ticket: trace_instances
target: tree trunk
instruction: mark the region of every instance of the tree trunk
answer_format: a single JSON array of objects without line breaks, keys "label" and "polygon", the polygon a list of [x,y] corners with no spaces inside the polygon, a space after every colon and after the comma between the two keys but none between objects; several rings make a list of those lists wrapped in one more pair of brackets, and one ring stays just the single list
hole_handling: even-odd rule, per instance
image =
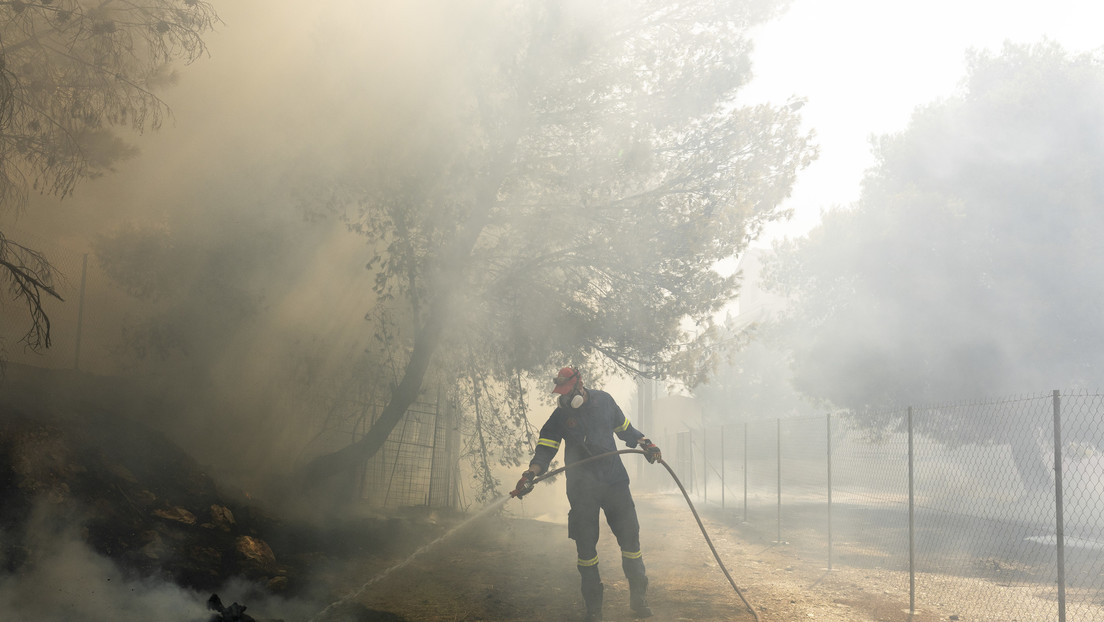
[{"label": "tree trunk", "polygon": [[469,263],[475,245],[490,216],[506,164],[513,158],[513,145],[504,150],[491,168],[497,174],[488,177],[478,198],[480,206],[461,229],[450,250],[442,254],[442,263],[452,276],[442,277],[431,300],[424,324],[415,336],[413,349],[400,382],[380,416],[361,439],[335,452],[317,457],[305,466],[299,474],[301,487],[305,490],[323,490],[347,498],[353,491],[348,489],[357,478],[351,477],[340,481],[338,487],[326,486],[339,476],[352,474],[379,451],[404,415],[420,394],[424,379],[446,325],[457,283],[463,280],[455,277],[457,271],[462,272]]},{"label": "tree trunk", "polygon": [[438,345],[445,322],[446,294],[437,297],[423,326],[416,336],[413,351],[404,371],[403,377],[380,416],[361,439],[335,452],[320,456],[307,464],[302,473],[306,480],[305,484],[312,485],[321,480],[355,469],[378,452],[408,409],[416,400],[421,390],[425,374]]},{"label": "tree trunk", "polygon": [[[326,485],[336,479],[346,484],[329,491],[348,501],[354,493],[350,485],[356,481],[356,470],[379,451],[408,409],[418,397],[427,371],[446,325],[457,284],[463,281],[455,275],[466,271],[479,237],[486,226],[496,203],[501,185],[513,163],[524,122],[522,113],[510,120],[500,148],[490,163],[475,198],[473,211],[468,220],[460,226],[458,234],[449,248],[442,254],[441,270],[428,311],[424,324],[415,336],[413,350],[400,382],[383,411],[364,437],[340,450],[316,458],[305,466],[300,473],[299,483],[302,491],[317,490],[325,494]],[[519,97],[515,111],[525,111],[525,97]],[[342,498],[331,498],[331,502],[341,503]],[[335,476],[347,475],[343,480]]]}]

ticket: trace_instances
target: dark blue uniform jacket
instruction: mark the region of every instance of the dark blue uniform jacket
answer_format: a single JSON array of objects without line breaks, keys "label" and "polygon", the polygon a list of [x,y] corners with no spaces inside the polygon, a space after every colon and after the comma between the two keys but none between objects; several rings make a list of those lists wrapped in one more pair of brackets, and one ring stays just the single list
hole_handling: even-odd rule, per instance
[{"label": "dark blue uniform jacket", "polygon": [[[540,430],[538,444],[532,461],[546,469],[559,450],[561,443],[565,443],[565,464],[570,465],[585,458],[618,450],[614,438],[615,434],[631,448],[635,448],[638,440],[645,435],[633,427],[612,397],[604,391],[587,389],[588,399],[581,408],[558,407]],[[566,471],[568,491],[581,486],[589,488],[593,484],[605,484],[628,483],[628,475],[619,454],[594,461]]]}]

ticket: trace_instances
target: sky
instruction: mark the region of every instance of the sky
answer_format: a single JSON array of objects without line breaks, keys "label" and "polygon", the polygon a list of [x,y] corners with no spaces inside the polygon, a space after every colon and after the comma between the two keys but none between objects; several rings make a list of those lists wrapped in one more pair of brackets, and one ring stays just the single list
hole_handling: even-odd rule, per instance
[{"label": "sky", "polygon": [[849,204],[858,198],[863,171],[873,164],[869,137],[904,130],[915,107],[952,95],[965,74],[965,58],[969,49],[999,51],[1004,42],[1035,43],[1047,37],[1071,52],[1086,52],[1104,46],[1104,4],[1091,0],[1022,1],[968,0],[931,0],[919,3],[889,0],[795,0],[786,14],[754,31],[753,69],[756,76],[743,94],[746,102],[784,102],[793,95],[809,99],[801,111],[807,128],[815,130],[821,151],[819,159],[802,173],[786,206],[795,212],[790,222],[772,224],[752,246],[766,247],[775,240],[803,235],[819,221],[821,210]]}]

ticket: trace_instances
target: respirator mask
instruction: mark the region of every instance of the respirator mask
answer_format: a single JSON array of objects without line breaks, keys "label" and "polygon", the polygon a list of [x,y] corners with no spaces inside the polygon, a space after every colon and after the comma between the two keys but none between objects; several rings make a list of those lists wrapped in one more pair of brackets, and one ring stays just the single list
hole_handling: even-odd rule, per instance
[{"label": "respirator mask", "polygon": [[559,396],[559,402],[562,407],[567,407],[569,406],[574,409],[577,409],[581,407],[585,401],[584,397],[578,389],[575,389],[571,394],[567,394]]}]

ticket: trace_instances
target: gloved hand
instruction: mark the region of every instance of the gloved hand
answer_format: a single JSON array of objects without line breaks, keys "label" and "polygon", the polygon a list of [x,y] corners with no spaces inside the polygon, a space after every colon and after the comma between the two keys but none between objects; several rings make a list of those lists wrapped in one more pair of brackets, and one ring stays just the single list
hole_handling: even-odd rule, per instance
[{"label": "gloved hand", "polygon": [[649,463],[653,464],[663,459],[660,449],[650,440],[646,438],[642,438],[637,441],[639,446],[645,453],[645,457]]},{"label": "gloved hand", "polygon": [[517,484],[515,489],[510,492],[510,496],[520,498],[532,491],[534,485],[533,480],[535,477],[535,473],[530,470],[526,470],[522,475]]}]

